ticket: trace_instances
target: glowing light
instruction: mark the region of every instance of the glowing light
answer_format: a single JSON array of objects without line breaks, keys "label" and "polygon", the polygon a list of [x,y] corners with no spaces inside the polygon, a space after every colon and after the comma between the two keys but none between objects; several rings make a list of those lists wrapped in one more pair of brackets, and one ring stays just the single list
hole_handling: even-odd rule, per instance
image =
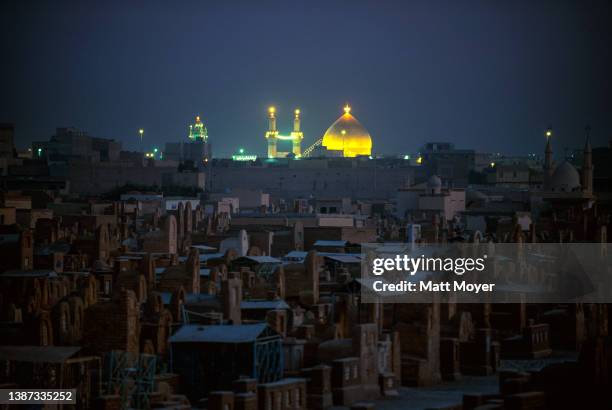
[{"label": "glowing light", "polygon": [[38,156],[41,156],[42,152],[42,148],[38,148],[37,151]]},{"label": "glowing light", "polygon": [[297,116],[300,115],[300,109],[296,109],[295,111],[295,115]]},{"label": "glowing light", "polygon": [[496,163],[495,165],[495,162],[491,162],[490,164],[490,168],[491,166],[492,168],[495,167]]},{"label": "glowing light", "polygon": [[547,138],[550,138],[552,135],[552,131],[551,129],[547,129],[546,133],[545,134]]},{"label": "glowing light", "polygon": [[423,160],[422,156],[420,156],[416,159],[416,163],[418,164],[422,164]]},{"label": "glowing light", "polygon": [[345,114],[349,114],[351,110],[351,108],[347,103],[344,108],[343,107]]},{"label": "glowing light", "polygon": [[144,129],[140,128],[142,129],[139,129],[139,133],[141,136],[144,132]]},{"label": "glowing light", "polygon": [[409,160],[410,159],[410,155],[404,155],[403,159],[405,160]]},{"label": "glowing light", "polygon": [[275,108],[276,107],[273,106],[269,107],[269,112],[270,114],[274,114],[275,112]]},{"label": "glowing light", "polygon": [[232,160],[235,161],[254,161],[257,159],[257,155],[232,155]]},{"label": "glowing light", "polygon": [[158,148],[154,148],[153,152],[156,153],[158,152]]},{"label": "glowing light", "polygon": [[244,149],[242,148],[240,148],[239,151],[240,154],[243,154],[244,153]]},{"label": "glowing light", "polygon": [[200,116],[196,114],[195,120],[195,124],[189,124],[189,131],[188,138],[193,141],[201,140],[205,142],[207,141],[208,137],[207,129],[202,121]]},{"label": "glowing light", "polygon": [[344,130],[341,130],[341,134],[344,135],[346,135],[346,130],[342,129]]},{"label": "glowing light", "polygon": [[281,140],[293,140],[297,138],[296,136],[279,135],[278,135],[275,137]]}]

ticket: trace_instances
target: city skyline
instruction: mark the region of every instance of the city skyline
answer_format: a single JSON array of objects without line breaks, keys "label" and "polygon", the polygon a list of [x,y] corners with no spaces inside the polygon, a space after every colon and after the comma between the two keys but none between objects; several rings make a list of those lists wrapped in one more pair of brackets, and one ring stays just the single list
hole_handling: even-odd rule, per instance
[{"label": "city skyline", "polygon": [[[500,152],[494,149],[488,150],[474,150],[481,153],[508,157],[519,156],[527,157],[531,156],[542,157],[543,148],[549,137],[555,149],[553,155],[556,160],[563,160],[568,158],[576,151],[581,151],[588,133],[590,142],[594,140],[591,127],[588,123],[582,130],[582,134],[572,139],[573,145],[558,146],[560,141],[557,136],[554,128],[550,126],[543,129],[537,137],[542,146],[534,151]],[[189,142],[190,125],[186,127],[186,135],[158,142],[147,141],[147,134],[144,128],[140,128],[134,133],[137,135],[136,142],[110,136],[103,136],[92,134],[89,129],[72,126],[55,128],[74,128],[93,137],[109,139],[122,143],[124,150],[129,151],[142,152],[153,157],[153,150],[156,154],[159,150],[163,155],[164,145],[168,143]],[[255,149],[248,149],[244,146],[221,146],[220,152],[213,153],[213,158],[231,158],[238,154],[266,158],[266,139],[262,137],[258,143],[249,144]],[[420,154],[421,149],[428,143],[450,143],[459,149],[474,149],[473,147],[457,145],[452,139],[424,140],[422,144],[413,149],[393,152],[378,152],[373,149],[372,156],[381,157],[402,157]],[[324,131],[312,139],[306,139],[303,148],[311,148],[317,140],[322,139]],[[289,134],[289,126],[284,126],[283,121],[280,121],[279,133]],[[31,145],[21,145],[18,138],[15,146],[20,149],[30,149]],[[40,140],[45,142],[56,133],[51,131],[49,137]],[[216,147],[214,139],[207,141]],[[612,144],[611,140],[601,146]],[[201,115],[196,115],[195,118],[199,121]]]},{"label": "city skyline", "polygon": [[[290,130],[292,109],[299,107],[303,114],[304,147],[319,139],[347,101],[373,137],[375,153],[415,152],[425,141],[451,141],[458,147],[511,154],[541,153],[545,127],[554,127],[556,152],[582,146],[585,124],[591,124],[593,146],[607,145],[610,138],[609,97],[612,86],[608,74],[612,69],[608,44],[611,7],[603,1],[575,4],[567,2],[497,3],[471,2],[460,6],[446,1],[427,7],[421,2],[349,3],[337,2],[320,6],[266,2],[257,8],[244,2],[240,7],[214,3],[187,3],[171,8],[154,3],[108,4],[84,8],[68,2],[34,8],[10,2],[3,5],[2,22],[9,64],[4,75],[8,97],[0,103],[1,121],[15,123],[17,145],[23,147],[36,140],[47,140],[57,126],[75,126],[97,136],[120,140],[126,149],[138,149],[138,130],[142,128],[151,146],[183,140],[196,114],[207,124],[215,156],[228,157],[240,147],[253,153],[265,152],[266,107],[273,105],[279,109],[279,129]],[[322,29],[300,31],[298,27]]]}]

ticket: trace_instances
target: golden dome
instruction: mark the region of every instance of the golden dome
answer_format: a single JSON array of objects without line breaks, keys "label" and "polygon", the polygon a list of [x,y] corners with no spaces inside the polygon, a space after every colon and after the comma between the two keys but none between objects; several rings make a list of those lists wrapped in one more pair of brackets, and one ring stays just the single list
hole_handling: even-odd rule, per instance
[{"label": "golden dome", "polygon": [[343,157],[354,157],[360,155],[371,155],[372,144],[372,140],[370,135],[363,125],[354,117],[350,113],[350,107],[347,105],[344,109],[345,113],[332,124],[325,133],[323,137],[322,144],[327,150],[343,151]]}]

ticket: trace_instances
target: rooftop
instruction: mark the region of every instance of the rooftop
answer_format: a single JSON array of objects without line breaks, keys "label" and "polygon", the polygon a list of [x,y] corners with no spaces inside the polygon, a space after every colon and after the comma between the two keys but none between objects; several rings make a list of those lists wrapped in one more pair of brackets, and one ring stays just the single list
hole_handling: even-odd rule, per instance
[{"label": "rooftop", "polygon": [[170,337],[170,343],[198,342],[203,343],[244,343],[253,342],[263,334],[268,328],[267,324],[263,323],[257,324],[229,325],[212,325],[208,326],[196,325],[183,325],[174,335]]},{"label": "rooftop", "polygon": [[345,247],[348,243],[348,241],[342,240],[317,240],[314,244],[314,246],[327,247]]},{"label": "rooftop", "polygon": [[284,301],[279,299],[280,300],[243,300],[239,308],[248,310],[251,309],[256,310],[260,309],[264,310],[285,309],[290,309],[289,305]]},{"label": "rooftop", "polygon": [[254,262],[259,263],[281,263],[281,260],[278,259],[270,256],[245,256],[240,258],[240,259],[245,258]]},{"label": "rooftop", "polygon": [[72,357],[82,349],[77,346],[23,346],[0,346],[0,360],[35,363],[61,363]]}]

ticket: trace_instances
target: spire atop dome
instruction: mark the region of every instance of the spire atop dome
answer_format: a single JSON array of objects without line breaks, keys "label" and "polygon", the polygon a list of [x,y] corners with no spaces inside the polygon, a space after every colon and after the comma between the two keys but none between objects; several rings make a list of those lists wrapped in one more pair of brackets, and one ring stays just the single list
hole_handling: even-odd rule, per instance
[{"label": "spire atop dome", "polygon": [[350,114],[351,108],[349,104],[348,103],[344,106],[343,110],[344,109],[345,114]]}]

